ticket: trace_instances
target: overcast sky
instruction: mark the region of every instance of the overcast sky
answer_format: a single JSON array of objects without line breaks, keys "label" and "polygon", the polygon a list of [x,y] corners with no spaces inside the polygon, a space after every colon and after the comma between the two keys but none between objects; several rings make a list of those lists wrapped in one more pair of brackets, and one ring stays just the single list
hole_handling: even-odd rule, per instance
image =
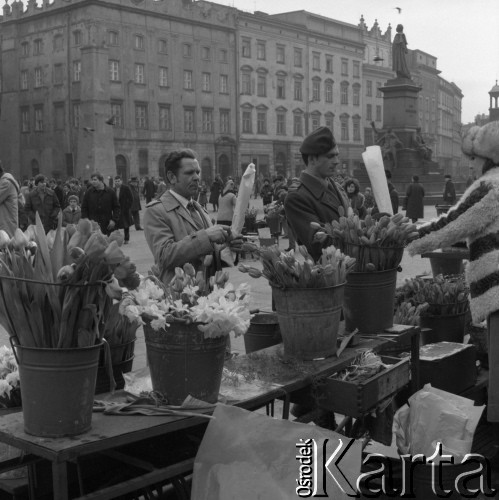
[{"label": "overcast sky", "polygon": [[[376,18],[383,33],[391,22],[393,36],[397,23],[403,23],[409,49],[419,49],[437,57],[437,66],[443,78],[456,84],[462,91],[464,95],[462,103],[462,123],[472,122],[476,114],[487,113],[490,105],[488,92],[499,78],[499,0],[270,0],[213,0],[217,3],[229,5],[248,12],[259,10],[272,14],[300,10],[305,10],[356,25],[363,13],[367,27],[371,28]],[[395,7],[401,7],[400,15]]]}]

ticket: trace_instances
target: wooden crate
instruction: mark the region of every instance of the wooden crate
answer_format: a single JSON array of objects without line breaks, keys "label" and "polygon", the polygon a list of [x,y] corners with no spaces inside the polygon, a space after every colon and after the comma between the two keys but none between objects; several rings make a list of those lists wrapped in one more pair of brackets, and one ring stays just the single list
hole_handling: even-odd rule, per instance
[{"label": "wooden crate", "polygon": [[410,382],[410,367],[409,358],[402,359],[386,356],[381,356],[382,361],[391,366],[373,377],[360,382],[340,380],[330,377],[317,385],[317,403],[320,407],[348,416],[357,418],[375,409],[382,400],[394,394]]}]

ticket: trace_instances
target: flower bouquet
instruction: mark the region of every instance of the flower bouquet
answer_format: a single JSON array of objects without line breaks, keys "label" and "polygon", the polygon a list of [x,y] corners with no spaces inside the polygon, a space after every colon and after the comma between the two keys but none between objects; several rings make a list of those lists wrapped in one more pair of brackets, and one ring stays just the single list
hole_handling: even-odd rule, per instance
[{"label": "flower bouquet", "polygon": [[9,242],[0,233],[0,323],[10,335],[19,367],[21,387],[23,398],[24,427],[26,432],[37,436],[54,437],[80,434],[90,428],[98,360],[102,344],[104,321],[114,299],[121,299],[122,286],[133,288],[139,283],[135,267],[123,253],[115,239],[106,237],[87,219],[81,219],[72,236],[62,228],[62,214],[52,241],[47,236],[37,213],[36,226],[28,228],[25,235],[20,229]]},{"label": "flower bouquet", "polygon": [[455,342],[459,343],[463,341],[467,317],[469,313],[469,291],[465,283],[463,275],[449,276],[444,278],[442,274],[430,279],[416,278],[406,280],[403,286],[398,290],[397,300],[401,309],[404,302],[420,310],[419,323],[422,328],[422,344],[445,341]]},{"label": "flower bouquet", "polygon": [[170,404],[181,404],[188,395],[210,403],[216,403],[221,380],[227,340],[230,334],[241,335],[249,328],[249,286],[243,284],[236,288],[228,282],[227,271],[219,271],[207,281],[201,271],[196,273],[192,264],[185,264],[182,269],[176,268],[175,275],[169,284],[165,286],[154,274],[142,279],[138,289],[127,293],[120,306],[120,312],[132,321],[140,321],[144,326],[144,330],[148,361],[153,389],[162,394]]},{"label": "flower bouquet", "polygon": [[377,221],[369,214],[363,219],[359,219],[350,207],[346,216],[342,207],[338,207],[341,214],[339,221],[323,224],[314,222],[310,224],[317,232],[317,237],[325,233],[331,240],[335,246],[348,255],[355,258],[357,262],[354,271],[359,272],[380,271],[397,268],[401,261],[404,247],[411,241],[418,237],[416,226],[400,213],[392,216],[383,216]]},{"label": "flower bouquet", "polygon": [[0,409],[12,408],[21,406],[21,402],[19,376],[18,366],[14,354],[12,350],[6,346],[2,346],[0,349]]},{"label": "flower bouquet", "polygon": [[303,263],[295,257],[294,251],[286,252],[280,251],[277,245],[259,248],[249,243],[243,245],[243,248],[259,254],[263,265],[263,270],[243,264],[238,265],[239,272],[247,273],[254,278],[265,277],[273,288],[321,288],[335,286],[345,283],[347,273],[355,266],[355,259],[344,254],[333,246],[323,249],[321,258],[316,264],[304,246],[299,246],[299,251],[304,259]]},{"label": "flower bouquet", "polygon": [[0,324],[13,336],[17,338],[22,346],[44,348],[60,348],[92,346],[103,338],[103,325],[113,299],[121,299],[122,287],[135,288],[139,282],[134,264],[125,256],[112,236],[107,238],[87,219],[81,219],[71,239],[60,223],[52,241],[46,236],[38,216],[37,225],[29,227],[24,234],[19,228],[8,242],[0,235]]},{"label": "flower bouquet", "polygon": [[247,232],[255,232],[257,227],[256,224],[256,219],[258,214],[258,210],[254,207],[248,207],[248,208],[245,213],[245,217],[244,226]]}]

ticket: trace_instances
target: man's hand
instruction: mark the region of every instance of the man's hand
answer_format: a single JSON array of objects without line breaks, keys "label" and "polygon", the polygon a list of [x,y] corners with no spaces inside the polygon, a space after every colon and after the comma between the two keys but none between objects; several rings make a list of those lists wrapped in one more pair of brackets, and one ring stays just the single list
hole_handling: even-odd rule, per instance
[{"label": "man's hand", "polygon": [[222,244],[229,240],[230,230],[229,226],[223,225],[215,225],[205,229],[209,239],[212,243]]},{"label": "man's hand", "polygon": [[114,229],[116,224],[115,223],[113,220],[111,220],[108,225],[107,228],[108,230],[112,230]]}]

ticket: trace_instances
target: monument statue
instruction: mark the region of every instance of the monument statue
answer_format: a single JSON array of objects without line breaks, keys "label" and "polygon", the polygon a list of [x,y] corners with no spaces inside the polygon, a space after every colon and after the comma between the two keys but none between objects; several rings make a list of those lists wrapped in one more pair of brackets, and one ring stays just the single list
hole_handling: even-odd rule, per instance
[{"label": "monument statue", "polygon": [[418,127],[413,137],[413,145],[416,150],[421,156],[423,160],[430,161],[432,155],[432,151],[426,144],[422,136],[421,131],[421,127]]},{"label": "monument statue", "polygon": [[392,69],[396,74],[398,78],[404,78],[411,79],[411,77],[407,62],[406,55],[408,53],[407,46],[407,40],[405,35],[403,32],[403,25],[398,24],[396,28],[396,34],[393,41],[392,48]]},{"label": "monument statue", "polygon": [[389,127],[385,133],[380,130],[376,129],[375,122],[372,120],[371,125],[375,134],[375,144],[380,146],[383,160],[391,160],[394,169],[398,168],[397,167],[397,149],[405,147],[395,132]]}]

